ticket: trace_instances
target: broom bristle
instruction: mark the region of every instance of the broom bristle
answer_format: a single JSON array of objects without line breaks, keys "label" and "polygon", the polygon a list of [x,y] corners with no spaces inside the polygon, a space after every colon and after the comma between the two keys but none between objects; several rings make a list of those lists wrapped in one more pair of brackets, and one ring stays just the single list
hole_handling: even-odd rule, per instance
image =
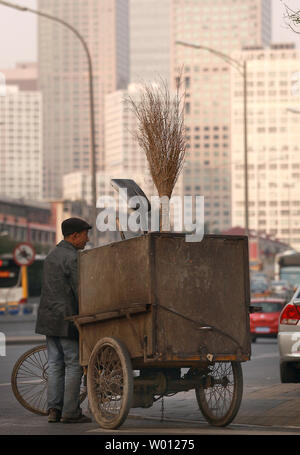
[{"label": "broom bristle", "polygon": [[138,120],[139,125],[135,135],[136,140],[145,153],[147,158],[151,175],[158,192],[159,196],[167,196],[170,198],[175,185],[183,166],[186,149],[186,140],[184,122],[184,95],[180,95],[180,77],[175,96],[171,98],[167,84],[164,80],[160,85],[144,84],[141,90],[140,98],[137,103],[131,98],[129,98],[130,105]]}]

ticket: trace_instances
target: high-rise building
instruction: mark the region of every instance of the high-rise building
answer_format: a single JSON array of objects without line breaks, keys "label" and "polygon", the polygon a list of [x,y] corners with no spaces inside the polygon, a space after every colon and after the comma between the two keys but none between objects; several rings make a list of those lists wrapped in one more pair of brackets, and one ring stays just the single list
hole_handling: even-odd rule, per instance
[{"label": "high-rise building", "polygon": [[5,80],[7,85],[14,85],[18,86],[20,90],[25,91],[33,91],[37,90],[37,63],[33,62],[18,62],[14,68],[4,69],[1,70],[1,73],[5,76]]},{"label": "high-rise building", "polygon": [[[270,234],[291,245],[298,250],[300,246],[300,203],[299,199],[300,185],[300,113],[299,109],[300,51],[292,45],[273,45],[267,49],[246,49],[235,54],[235,58],[247,61],[247,89],[248,159],[248,190],[249,228],[261,233]],[[239,75],[232,71],[232,113],[231,118],[233,134],[232,139],[232,222],[234,226],[244,226],[245,202],[244,192],[245,184],[243,137],[243,92]]]},{"label": "high-rise building", "polygon": [[271,0],[172,0],[171,25],[171,83],[175,86],[178,75],[182,71],[182,79],[186,92],[186,114],[185,119],[188,141],[187,159],[183,177],[184,192],[191,195],[200,194],[205,196],[205,220],[209,227],[210,232],[226,229],[231,226],[231,178],[230,174],[231,146],[231,138],[237,133],[231,127],[230,121],[231,89],[231,66],[221,58],[208,51],[178,45],[175,41],[183,41],[214,49],[228,55],[235,49],[239,49],[247,45],[259,46],[268,44],[271,39]]},{"label": "high-rise building", "polygon": [[[64,174],[80,170],[90,170],[90,118],[88,61],[82,45],[77,37],[67,28],[48,19],[40,18],[38,36],[39,84],[44,100],[44,154],[45,158],[44,185],[44,193],[47,198],[59,198],[62,193],[62,178]],[[96,164],[98,169],[104,169],[106,160],[109,162],[109,156],[105,157],[104,146],[104,100],[105,94],[127,86],[129,76],[128,25],[128,0],[39,0],[38,5],[39,9],[66,21],[79,31],[86,41],[91,53],[93,68],[96,139]]]},{"label": "high-rise building", "polygon": [[[87,171],[78,171],[64,175],[63,180],[63,200],[68,201],[83,201],[90,206],[92,204],[91,183],[91,174]],[[105,171],[98,171],[96,175],[97,184],[98,192],[98,196],[104,196],[102,195],[110,196],[114,196],[114,190],[110,184],[110,180]],[[121,178],[121,176],[117,176]]]},{"label": "high-rise building", "polygon": [[147,82],[160,79],[161,78],[169,82],[170,76],[170,52],[171,48],[170,35],[171,19],[170,15],[171,9],[171,0],[130,0],[130,82],[139,82],[143,81]]},{"label": "high-rise building", "polygon": [[106,132],[105,143],[105,147],[110,157],[110,163],[106,168],[106,172],[112,179],[123,175],[126,178],[137,179],[136,183],[140,185],[146,194],[150,197],[157,193],[148,169],[148,164],[145,153],[139,146],[134,136],[137,128],[137,119],[130,106],[128,100],[129,96],[137,101],[140,87],[135,84],[130,84],[127,90],[119,90],[106,96],[105,109],[105,126]]},{"label": "high-rise building", "polygon": [[43,161],[42,150],[42,97],[39,91],[20,90],[18,86],[12,85],[7,85],[5,96],[0,96],[0,194],[8,196],[11,198],[20,198],[36,200],[42,200],[42,165]]}]

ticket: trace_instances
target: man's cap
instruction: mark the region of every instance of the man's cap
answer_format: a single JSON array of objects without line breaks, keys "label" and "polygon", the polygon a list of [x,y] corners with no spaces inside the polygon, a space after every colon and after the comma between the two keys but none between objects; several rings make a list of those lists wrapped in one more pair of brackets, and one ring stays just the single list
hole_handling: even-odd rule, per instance
[{"label": "man's cap", "polygon": [[61,227],[63,236],[71,235],[72,234],[76,232],[80,232],[84,230],[88,230],[92,228],[92,226],[88,224],[85,220],[78,218],[73,218],[75,217],[71,218],[70,218],[63,221]]}]

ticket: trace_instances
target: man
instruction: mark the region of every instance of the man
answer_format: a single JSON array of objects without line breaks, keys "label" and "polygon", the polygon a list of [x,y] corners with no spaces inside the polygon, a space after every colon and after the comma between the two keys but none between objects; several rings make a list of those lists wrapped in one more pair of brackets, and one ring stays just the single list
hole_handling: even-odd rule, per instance
[{"label": "man", "polygon": [[78,331],[73,322],[65,320],[66,317],[78,314],[78,250],[82,250],[89,240],[88,232],[91,227],[87,222],[79,218],[69,218],[63,222],[61,227],[64,238],[47,256],[44,263],[42,290],[36,325],[36,333],[46,335],[48,358],[48,422],[79,423],[92,422],[87,416],[83,415],[80,406],[80,388],[83,372],[79,362],[79,352]]}]

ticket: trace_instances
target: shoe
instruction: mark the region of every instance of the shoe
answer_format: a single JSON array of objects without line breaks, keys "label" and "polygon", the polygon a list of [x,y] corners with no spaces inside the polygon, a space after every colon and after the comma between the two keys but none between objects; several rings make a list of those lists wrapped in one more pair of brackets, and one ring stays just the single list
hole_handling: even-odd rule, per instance
[{"label": "shoe", "polygon": [[62,423],[91,423],[92,421],[93,420],[83,414],[76,418],[62,417],[61,420]]},{"label": "shoe", "polygon": [[51,423],[55,423],[60,421],[61,417],[61,411],[57,409],[53,408],[51,408],[48,413],[48,422]]}]

